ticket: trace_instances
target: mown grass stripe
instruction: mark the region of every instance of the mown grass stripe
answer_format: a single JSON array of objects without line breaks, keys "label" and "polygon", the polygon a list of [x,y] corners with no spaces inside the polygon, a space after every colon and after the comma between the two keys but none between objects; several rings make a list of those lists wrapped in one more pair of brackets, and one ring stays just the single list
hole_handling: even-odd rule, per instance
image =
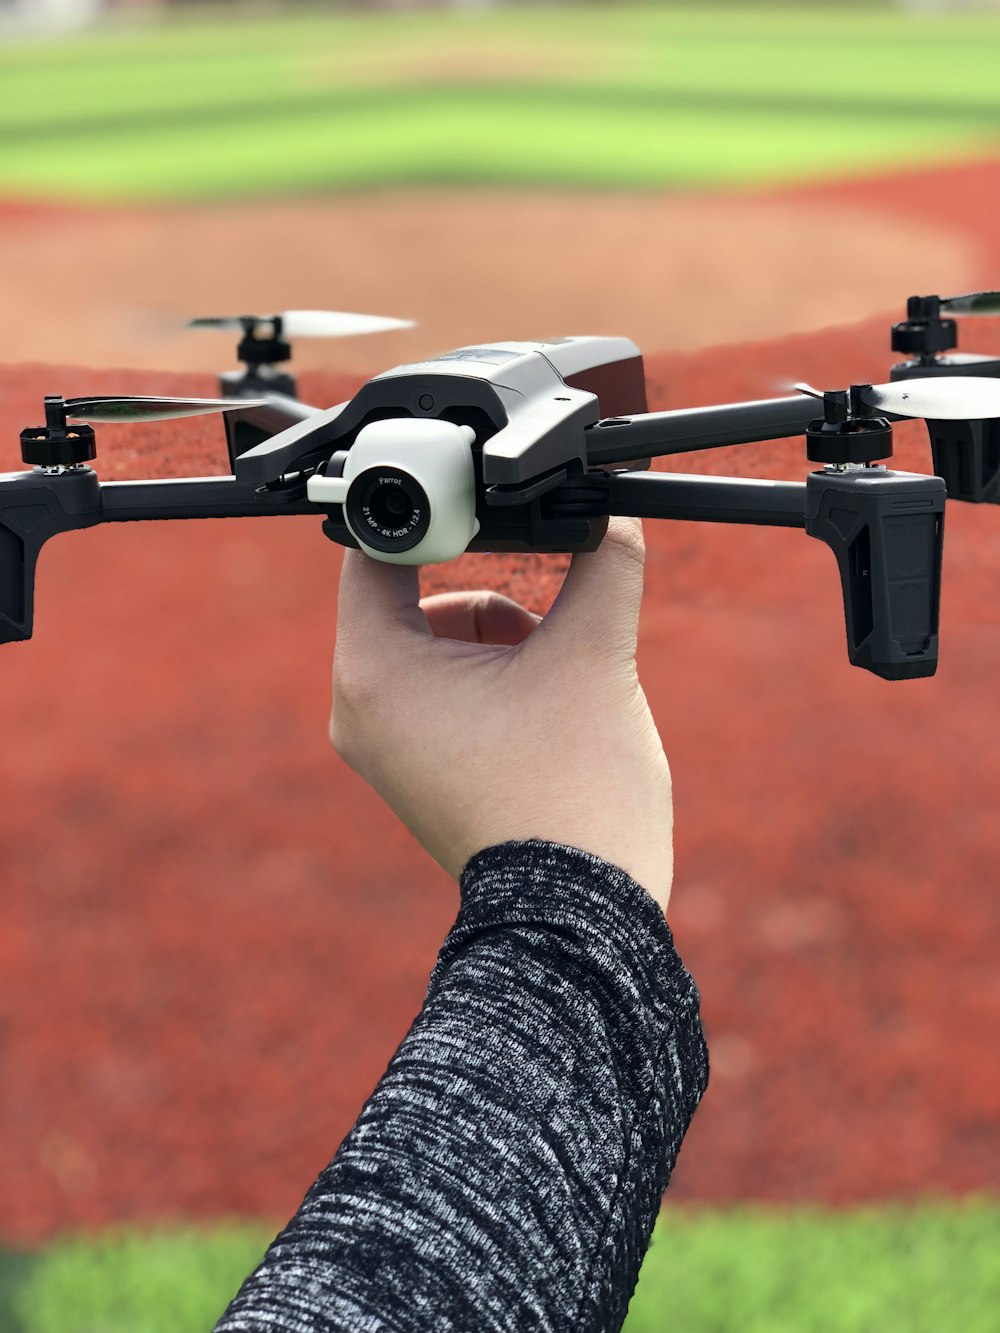
[{"label": "mown grass stripe", "polygon": [[626,5],[605,9],[515,9],[476,14],[304,15],[226,25],[189,15],[148,30],[111,30],[68,41],[14,45],[0,53],[0,190],[95,200],[194,199],[418,182],[676,185],[815,179],[832,172],[987,154],[1000,142],[1000,91],[994,59],[1000,23],[995,16],[957,15],[941,21],[883,10],[707,8]]},{"label": "mown grass stripe", "polygon": [[[885,1205],[840,1211],[740,1207],[727,1210],[669,1210],[660,1218],[630,1310],[625,1333],[889,1333],[995,1332],[1000,1299],[1000,1200],[981,1197],[958,1201],[924,1201],[913,1206]],[[246,1274],[257,1264],[274,1230],[258,1223],[144,1232],[115,1230],[93,1239],[64,1239],[34,1255],[0,1255],[0,1329],[5,1333],[189,1333],[210,1328]]]},{"label": "mown grass stripe", "polygon": [[218,104],[202,102],[132,111],[126,126],[118,113],[103,113],[5,127],[5,148],[84,139],[116,138],[124,134],[228,128],[242,129],[259,121],[279,122],[302,117],[354,115],[392,111],[404,116],[432,104],[444,115],[482,112],[515,105],[520,115],[533,113],[643,115],[650,113],[695,113],[805,117],[823,121],[831,118],[867,123],[874,115],[884,122],[924,123],[929,131],[942,122],[952,122],[968,129],[1000,128],[1000,101],[929,105],[918,100],[889,103],[883,100],[806,98],[751,92],[647,90],[621,87],[596,89],[580,86],[523,87],[518,85],[457,79],[447,87],[430,89],[423,85],[288,94],[267,99],[261,97]]}]

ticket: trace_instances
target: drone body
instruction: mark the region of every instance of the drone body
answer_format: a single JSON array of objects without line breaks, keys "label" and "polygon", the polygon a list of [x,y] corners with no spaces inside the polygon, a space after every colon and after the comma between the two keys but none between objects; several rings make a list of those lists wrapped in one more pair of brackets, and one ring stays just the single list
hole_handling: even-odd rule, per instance
[{"label": "drone body", "polygon": [[[602,542],[610,515],[795,527],[831,546],[840,572],[850,662],[889,680],[933,675],[937,662],[945,479],[887,470],[894,419],[919,416],[954,442],[1000,418],[1000,379],[938,374],[896,377],[895,383],[822,393],[805,386],[795,396],[687,410],[648,413],[640,349],[627,338],[580,337],[468,347],[376,375],[347,402],[324,410],[296,400],[293,379],[280,366],[292,354],[286,336],[362,330],[366,317],[288,311],[276,316],[200,321],[210,327],[238,327],[244,370],[223,375],[224,400],[47,399],[45,427],[22,432],[22,452],[32,471],[0,475],[0,642],[31,637],[34,565],[43,542],[54,533],[108,521],[291,514],[320,516],[327,537],[384,561],[418,565],[448,561],[467,551],[591,552]],[[225,410],[232,472],[227,477],[101,483],[89,465],[95,454],[92,429],[72,422],[134,419]],[[820,465],[801,483],[648,471],[651,457],[804,435],[809,459]]]},{"label": "drone body", "polygon": [[[642,356],[633,342],[622,338],[579,337],[544,343],[502,343],[459,349],[430,361],[397,367],[369,381],[350,402],[258,446],[236,460],[236,476],[258,483],[310,464],[313,455],[302,453],[303,440],[326,454],[307,483],[308,498],[326,509],[326,535],[343,544],[357,544],[371,556],[398,563],[425,564],[454,559],[465,551],[592,550],[604,535],[585,520],[562,519],[544,511],[543,497],[587,471],[586,431],[606,414],[646,410]],[[648,468],[648,458],[631,464]]]}]

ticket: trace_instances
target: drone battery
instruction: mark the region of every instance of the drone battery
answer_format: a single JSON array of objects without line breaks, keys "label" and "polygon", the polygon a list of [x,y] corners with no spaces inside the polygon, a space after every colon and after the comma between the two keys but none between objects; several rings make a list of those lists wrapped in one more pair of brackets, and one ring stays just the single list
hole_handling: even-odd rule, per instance
[{"label": "drone battery", "polygon": [[640,354],[613,361],[609,361],[564,377],[568,386],[596,394],[602,416],[624,416],[646,413],[648,409],[643,361]]},{"label": "drone battery", "polygon": [[[567,386],[595,394],[598,400],[600,414],[603,419],[644,414],[648,411],[644,366],[640,350],[630,340],[622,338],[568,338],[557,342],[541,344],[541,350],[562,376]],[[632,471],[649,469],[651,457],[637,457],[614,465],[609,470],[619,469]]]},{"label": "drone battery", "polygon": [[934,675],[937,663],[945,485],[941,478],[870,467],[850,471],[826,469],[808,474],[806,489],[805,532],[829,545],[837,558],[843,590],[849,658],[852,663],[891,681]]}]

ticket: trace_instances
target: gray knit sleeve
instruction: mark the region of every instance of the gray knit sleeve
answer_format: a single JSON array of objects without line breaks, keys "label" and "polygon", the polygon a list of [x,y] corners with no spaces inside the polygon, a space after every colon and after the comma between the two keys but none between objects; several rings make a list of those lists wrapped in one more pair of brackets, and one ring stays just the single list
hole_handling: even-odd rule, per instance
[{"label": "gray knit sleeve", "polygon": [[435,964],[424,1006],[342,1146],[216,1326],[216,1333],[241,1331],[443,1333],[550,1330],[584,1333],[620,1329],[679,1145],[708,1082],[708,1063],[696,987],[675,950],[670,930],[654,900],[622,870],[578,849],[531,839],[492,846],[471,857],[461,876],[461,910]]}]

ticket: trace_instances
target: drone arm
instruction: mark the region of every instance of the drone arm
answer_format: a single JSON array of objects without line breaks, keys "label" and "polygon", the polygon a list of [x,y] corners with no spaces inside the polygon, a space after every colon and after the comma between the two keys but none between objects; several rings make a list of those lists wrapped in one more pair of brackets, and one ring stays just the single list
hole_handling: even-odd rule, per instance
[{"label": "drone arm", "polygon": [[589,516],[600,512],[652,518],[799,527],[831,547],[837,561],[841,579],[850,662],[888,680],[928,677],[936,671],[945,489],[941,478],[869,468],[842,472],[826,469],[811,472],[805,483],[661,473],[593,473],[551,494],[552,511],[558,517]]},{"label": "drone arm", "polygon": [[164,519],[245,517],[285,514],[324,514],[322,508],[305,499],[305,483],[279,489],[257,488],[232,476],[134,481],[106,482],[100,484],[101,520],[113,522]]},{"label": "drone arm", "polygon": [[804,434],[810,422],[822,414],[822,405],[807,395],[621,417],[606,418],[586,431],[588,463],[592,466],[629,461],[636,458],[666,455],[788,437]]},{"label": "drone arm", "polygon": [[623,473],[610,474],[609,513],[614,514],[681,520],[736,523],[801,528],[805,526],[805,483],[665,473]]},{"label": "drone arm", "polygon": [[245,409],[228,415],[226,420],[240,420],[267,433],[269,437],[299,422],[308,420],[321,414],[325,410],[279,394],[268,394],[263,404]]},{"label": "drone arm", "polygon": [[153,519],[245,517],[284,514],[323,514],[322,509],[305,499],[305,484],[258,490],[231,477],[190,478],[131,482],[101,482],[90,468],[51,474],[36,469],[0,475],[0,643],[30,639],[32,633],[35,572],[38,556],[45,541],[58,533],[89,527],[102,522]]},{"label": "drone arm", "polygon": [[337,420],[350,403],[343,403],[291,424],[272,437],[241,453],[234,461],[235,476],[239,481],[258,486],[277,481],[284,475],[310,462],[322,460],[324,446],[329,445],[336,437]]},{"label": "drone arm", "polygon": [[267,394],[264,402],[243,411],[228,413],[225,418],[225,427],[230,468],[235,473],[237,458],[291,426],[320,415],[322,410],[281,394]]}]

